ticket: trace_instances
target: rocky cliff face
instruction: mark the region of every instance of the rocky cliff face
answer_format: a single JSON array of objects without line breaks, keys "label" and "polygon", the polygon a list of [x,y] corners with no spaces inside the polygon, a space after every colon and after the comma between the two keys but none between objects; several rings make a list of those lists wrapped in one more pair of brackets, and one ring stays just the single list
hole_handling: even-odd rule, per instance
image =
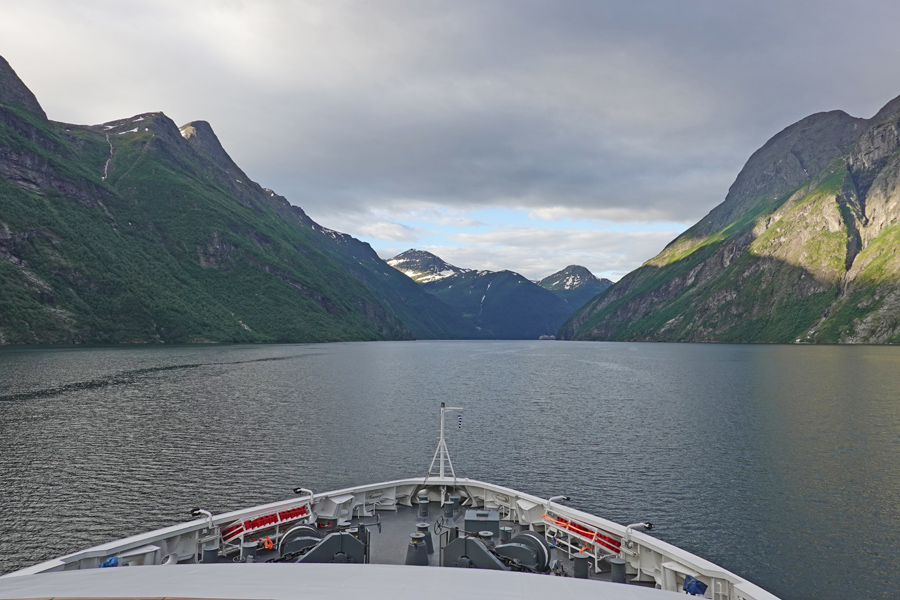
[{"label": "rocky cliff face", "polygon": [[656,256],[572,316],[559,332],[564,338],[690,341],[847,342],[900,342],[900,259],[897,255],[900,211],[900,97],[869,120],[855,119],[839,111],[813,115],[787,128],[752,155],[730,189],[725,201]]}]

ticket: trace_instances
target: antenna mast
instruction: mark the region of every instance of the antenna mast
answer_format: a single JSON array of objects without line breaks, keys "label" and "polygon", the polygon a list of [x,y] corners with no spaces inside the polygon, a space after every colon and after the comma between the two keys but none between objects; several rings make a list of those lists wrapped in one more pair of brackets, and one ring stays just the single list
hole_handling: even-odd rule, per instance
[{"label": "antenna mast", "polygon": [[445,403],[441,401],[440,410],[440,435],[438,444],[425,481],[430,477],[445,478],[447,467],[454,480],[454,486],[456,483],[456,476],[445,440],[445,431],[444,422],[445,410],[464,410],[459,407],[446,407]]}]

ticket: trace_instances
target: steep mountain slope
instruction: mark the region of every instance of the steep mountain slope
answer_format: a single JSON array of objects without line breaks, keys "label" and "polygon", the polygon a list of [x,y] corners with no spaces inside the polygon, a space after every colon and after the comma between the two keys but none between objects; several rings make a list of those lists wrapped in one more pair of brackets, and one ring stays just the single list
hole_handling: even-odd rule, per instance
[{"label": "steep mountain slope", "polygon": [[326,252],[342,265],[347,271],[370,289],[382,304],[394,312],[418,339],[476,339],[483,336],[471,321],[463,317],[462,313],[426,291],[417,283],[382,260],[370,245],[351,236],[322,227],[310,221],[312,230],[319,231],[327,238]]},{"label": "steep mountain slope", "polygon": [[785,129],[752,155],[722,203],[653,258],[571,316],[559,332],[562,337],[573,339],[794,342],[900,342],[900,257],[896,254],[900,235],[900,97],[869,120],[856,119],[838,111],[813,115]]},{"label": "steep mountain slope", "polygon": [[575,265],[570,265],[562,270],[552,274],[537,282],[539,286],[550,291],[567,302],[573,311],[582,306],[588,301],[611,286],[613,282],[608,279],[595,277],[586,267]]},{"label": "steep mountain slope", "polygon": [[417,283],[427,283],[469,271],[469,269],[462,269],[449,264],[430,252],[410,249],[388,260],[387,264],[403,273]]},{"label": "steep mountain slope", "polygon": [[[323,227],[312,220],[298,207],[292,205],[284,198],[265,188],[266,198],[286,220],[297,222],[303,227],[320,234],[313,239],[319,249],[336,261],[349,273],[373,292],[381,304],[393,311],[418,339],[453,339],[477,336],[478,332],[460,313],[429,294],[385,263],[369,245],[349,235]],[[202,150],[238,181],[250,181],[240,169],[232,162],[207,123],[201,121],[188,124],[181,128],[182,135],[198,148]]]},{"label": "steep mountain slope", "polygon": [[198,121],[179,128],[162,113],[149,113],[90,127],[48,122],[36,99],[0,57],[0,343],[70,343],[224,341],[309,341],[457,336],[472,328],[459,315],[382,262],[366,244],[320,227],[283,198],[249,180],[225,152],[208,123]]}]

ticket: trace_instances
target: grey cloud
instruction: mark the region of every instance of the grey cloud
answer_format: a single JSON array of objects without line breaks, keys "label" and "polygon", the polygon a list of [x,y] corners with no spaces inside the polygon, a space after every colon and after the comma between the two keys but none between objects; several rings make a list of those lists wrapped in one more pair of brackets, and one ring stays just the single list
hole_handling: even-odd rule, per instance
[{"label": "grey cloud", "polygon": [[605,214],[628,220],[642,214],[663,220],[692,223],[723,199],[727,188],[748,156],[777,131],[812,112],[840,108],[867,117],[900,91],[893,74],[900,58],[900,45],[893,30],[900,13],[895,2],[793,2],[635,1],[624,3],[585,1],[330,2],[159,2],[141,5],[108,1],[75,3],[41,0],[0,6],[0,33],[6,56],[34,89],[52,119],[97,122],[149,110],[162,110],[180,122],[200,118],[210,120],[231,154],[253,178],[287,197],[327,224],[330,216],[387,211],[411,202],[458,207],[515,206],[537,210],[564,209],[571,215]]},{"label": "grey cloud", "polygon": [[[406,62],[388,67],[385,79],[370,78],[354,94],[324,95],[302,100],[296,120],[308,123],[307,135],[278,140],[277,147],[287,150],[259,168],[286,183],[286,192],[322,215],[362,205],[390,206],[395,201],[419,200],[458,206],[510,205],[540,208],[551,204],[588,209],[631,207],[669,219],[692,223],[720,201],[748,155],[778,130],[810,112],[867,102],[869,114],[896,92],[886,81],[848,105],[847,80],[867,74],[855,72],[846,56],[881,51],[878,41],[854,40],[855,48],[821,41],[834,29],[848,30],[845,17],[827,16],[828,6],[766,4],[668,3],[652,2],[614,11],[590,10],[586,4],[564,4],[569,10],[550,9],[545,3],[530,3],[515,11],[500,9],[509,4],[460,5],[448,33],[437,32],[432,38],[414,34]],[[408,23],[437,25],[419,12]]]}]

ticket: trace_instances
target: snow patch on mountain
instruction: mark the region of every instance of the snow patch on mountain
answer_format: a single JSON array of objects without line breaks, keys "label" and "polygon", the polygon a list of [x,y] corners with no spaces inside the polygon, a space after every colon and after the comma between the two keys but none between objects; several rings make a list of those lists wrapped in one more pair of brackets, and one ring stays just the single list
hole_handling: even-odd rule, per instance
[{"label": "snow patch on mountain", "polygon": [[388,265],[400,271],[418,283],[426,283],[440,280],[471,271],[467,269],[463,269],[447,263],[435,255],[428,252],[411,249],[386,261]]},{"label": "snow patch on mountain", "polygon": [[583,267],[576,265],[570,265],[564,269],[545,278],[537,283],[542,287],[549,290],[574,290],[589,284],[600,281],[590,271]]}]

